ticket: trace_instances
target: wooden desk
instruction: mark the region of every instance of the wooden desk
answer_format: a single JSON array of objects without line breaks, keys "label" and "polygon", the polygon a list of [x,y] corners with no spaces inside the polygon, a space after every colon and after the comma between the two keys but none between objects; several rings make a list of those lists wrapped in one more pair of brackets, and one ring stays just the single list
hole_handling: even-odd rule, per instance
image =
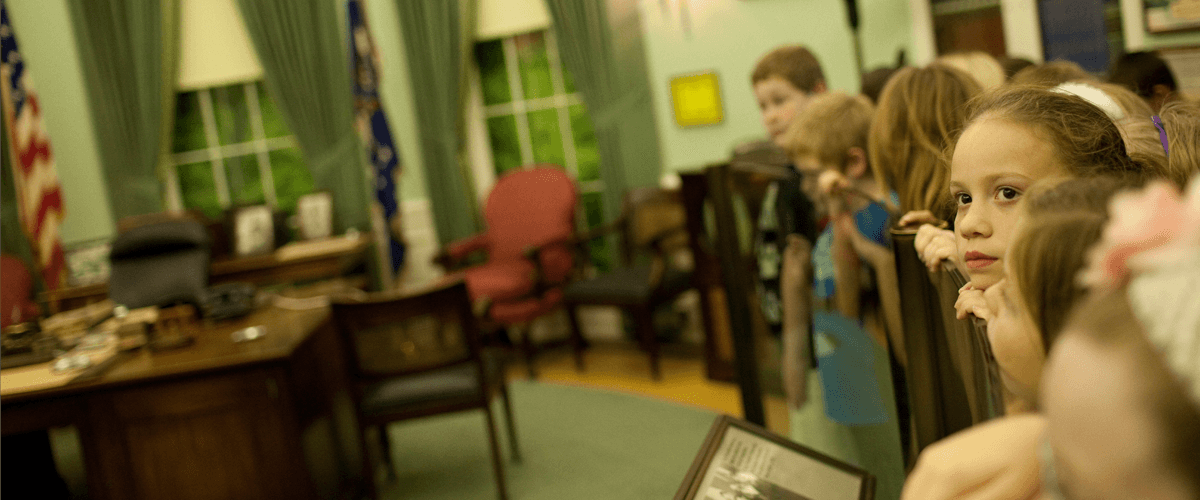
[{"label": "wooden desk", "polygon": [[[210,280],[212,284],[247,282],[259,286],[320,280],[342,276],[364,262],[366,253],[371,243],[369,234],[360,234],[355,237],[339,237],[316,241],[290,243],[269,254],[255,256],[214,260],[210,268]],[[51,314],[80,307],[103,300],[107,297],[107,282],[84,286],[63,288],[42,293],[41,299],[48,305]]]},{"label": "wooden desk", "polygon": [[[327,307],[299,312],[270,307],[239,320],[207,326],[189,348],[155,354],[142,349],[93,381],[7,396],[1,402],[0,431],[7,434],[67,425],[79,427],[91,499],[150,499],[173,498],[205,499],[346,498],[356,494],[361,479],[360,446],[341,358]],[[233,343],[229,333],[250,325],[264,325],[266,336],[246,343]]]}]

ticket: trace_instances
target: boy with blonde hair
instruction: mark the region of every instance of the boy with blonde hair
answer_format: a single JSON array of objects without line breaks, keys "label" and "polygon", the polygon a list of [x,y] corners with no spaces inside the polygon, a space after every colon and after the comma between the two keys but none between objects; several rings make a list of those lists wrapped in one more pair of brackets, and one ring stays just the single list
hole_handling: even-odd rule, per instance
[{"label": "boy with blonde hair", "polygon": [[[815,351],[822,398],[814,395],[809,399],[823,402],[825,417],[841,426],[843,458],[858,464],[879,477],[879,498],[897,498],[903,481],[901,446],[888,352],[889,334],[893,345],[901,345],[898,286],[888,233],[891,216],[898,202],[877,184],[868,160],[868,136],[874,109],[867,97],[834,92],[816,97],[791,124],[782,141],[799,171],[816,186],[816,202],[828,208],[829,222],[814,242],[808,262],[795,250],[800,242],[790,238],[783,260],[784,351],[811,348]],[[874,274],[885,325],[870,321],[881,315],[862,314],[863,274]],[[799,279],[807,269],[812,269],[812,280]],[[895,349],[899,362],[904,363],[902,349]],[[811,325],[801,324],[811,317]],[[811,330],[811,340],[803,338]]]}]

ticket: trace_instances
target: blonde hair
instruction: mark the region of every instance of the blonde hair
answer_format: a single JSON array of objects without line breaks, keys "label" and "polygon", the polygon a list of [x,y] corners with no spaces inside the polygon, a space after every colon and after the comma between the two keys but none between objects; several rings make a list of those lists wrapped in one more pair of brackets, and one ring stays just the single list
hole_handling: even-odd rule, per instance
[{"label": "blonde hair", "polygon": [[1188,180],[1200,172],[1200,104],[1183,101],[1172,101],[1164,105],[1159,112],[1167,138],[1169,155],[1164,151],[1159,131],[1149,117],[1126,121],[1121,127],[1129,148],[1130,156],[1156,165],[1161,176],[1171,181],[1181,188],[1187,184]]},{"label": "blonde hair", "polygon": [[1003,66],[992,56],[985,52],[979,51],[953,53],[939,57],[935,62],[956,68],[971,76],[985,90],[996,88],[1006,83],[1007,79]]},{"label": "blonde hair", "polygon": [[[1075,95],[1056,92],[1045,88],[1025,86],[1007,86],[982,94],[970,103],[971,112],[967,127],[976,122],[992,118],[1006,119],[1041,132],[1037,135],[1051,145],[1057,158],[1073,177],[1087,177],[1103,175],[1131,175],[1144,178],[1159,176],[1162,172],[1152,165],[1130,158],[1120,131],[1112,120],[1098,107]],[[954,145],[945,157],[952,158]]]},{"label": "blonde hair", "polygon": [[1023,69],[1014,74],[1009,83],[1016,85],[1031,85],[1049,88],[1071,81],[1081,81],[1092,83],[1098,81],[1077,64],[1070,61],[1059,60],[1041,64],[1037,64]]},{"label": "blonde hair", "polygon": [[857,147],[866,151],[868,144],[867,137],[874,109],[867,97],[860,95],[851,95],[841,92],[830,92],[816,97],[792,123],[786,133],[786,143],[793,158],[814,155],[822,165],[836,165],[841,172],[845,168],[848,150]]},{"label": "blonde hair", "polygon": [[896,73],[883,89],[869,135],[869,163],[879,185],[898,194],[901,211],[929,210],[939,217],[948,217],[950,207],[944,187],[948,182],[948,171],[941,166],[943,153],[953,137],[967,121],[966,103],[982,91],[977,82],[968,75],[952,67],[935,63],[923,68],[905,68]]}]

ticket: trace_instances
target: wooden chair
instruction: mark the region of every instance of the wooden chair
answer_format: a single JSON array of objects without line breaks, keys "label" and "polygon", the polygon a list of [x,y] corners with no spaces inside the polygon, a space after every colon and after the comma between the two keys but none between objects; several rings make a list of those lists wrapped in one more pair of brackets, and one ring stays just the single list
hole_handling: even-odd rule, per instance
[{"label": "wooden chair", "polygon": [[999,415],[1004,412],[997,366],[982,321],[956,320],[954,306],[959,290],[968,281],[961,271],[945,262],[944,271],[930,273],[917,255],[913,246],[916,231],[911,229],[895,229],[891,231],[900,289],[904,336],[908,354],[907,379],[912,427],[901,432],[912,432],[912,446],[906,451],[906,461],[910,467],[917,455],[927,446],[956,432]]},{"label": "wooden chair", "polygon": [[[498,392],[502,400],[513,459],[519,462],[520,456],[502,359],[482,348],[466,285],[459,280],[418,293],[379,295],[361,301],[338,299],[332,301],[332,313],[348,363],[359,426],[365,443],[371,430],[377,428],[389,476],[394,477],[386,425],[391,422],[465,410],[482,409],[485,415],[499,499],[507,498],[502,460],[491,403],[493,396]],[[371,498],[376,497],[375,470],[367,446],[363,446],[363,466]]]},{"label": "wooden chair", "polygon": [[631,314],[641,347],[649,352],[651,371],[655,379],[661,379],[660,355],[653,317],[655,308],[676,298],[683,292],[693,287],[691,268],[677,265],[674,258],[676,251],[688,248],[689,244],[684,206],[679,191],[654,188],[637,188],[626,193],[622,215],[617,221],[589,232],[579,239],[584,248],[592,240],[617,232],[621,235],[621,267],[594,278],[576,281],[566,286],[563,293],[563,303],[567,310],[573,332],[579,332],[576,307],[582,305],[602,305],[619,306]]}]

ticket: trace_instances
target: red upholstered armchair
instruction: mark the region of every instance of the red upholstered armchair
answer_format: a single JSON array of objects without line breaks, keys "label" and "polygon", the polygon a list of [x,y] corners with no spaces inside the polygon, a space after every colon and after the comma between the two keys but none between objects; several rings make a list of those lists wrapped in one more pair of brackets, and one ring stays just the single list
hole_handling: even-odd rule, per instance
[{"label": "red upholstered armchair", "polygon": [[[575,266],[573,250],[575,231],[575,215],[578,196],[574,184],[561,167],[543,164],[507,173],[498,179],[487,199],[484,211],[486,232],[448,244],[434,260],[449,271],[456,271],[472,253],[486,253],[486,262],[461,269],[472,301],[487,306],[482,318],[498,326],[515,326],[523,330],[522,343],[531,378],[535,375],[529,325],[531,321],[561,306],[563,287],[571,277]],[[578,362],[582,352],[582,337],[576,333],[573,337]]]}]

